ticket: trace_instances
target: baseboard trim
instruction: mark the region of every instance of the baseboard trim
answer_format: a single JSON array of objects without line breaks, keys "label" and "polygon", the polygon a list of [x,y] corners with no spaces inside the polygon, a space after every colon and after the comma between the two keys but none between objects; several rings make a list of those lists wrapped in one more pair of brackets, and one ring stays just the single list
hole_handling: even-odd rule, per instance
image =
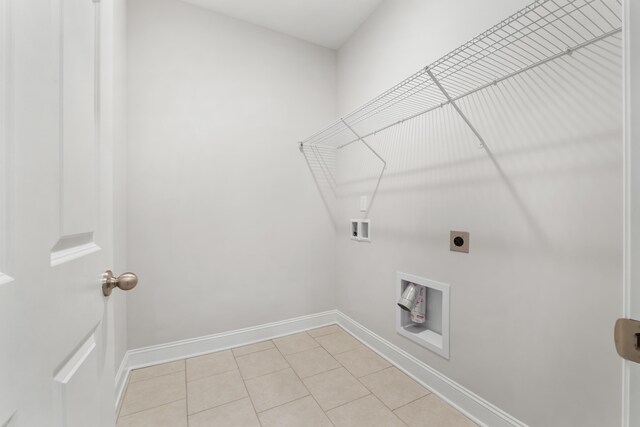
[{"label": "baseboard trim", "polygon": [[116,377],[116,409],[120,407],[130,370],[227,349],[332,324],[339,324],[364,344],[383,357],[481,426],[502,427],[527,427],[527,425],[462,386],[368,329],[338,310],[324,312],[212,335],[158,345],[127,351],[118,370]]},{"label": "baseboard trim", "polygon": [[128,364],[128,358],[129,352],[126,352],[116,373],[115,381],[115,385],[116,397],[115,402],[116,416],[119,412],[120,406],[122,401],[128,380],[129,374],[131,369]]},{"label": "baseboard trim", "polygon": [[337,310],[328,311],[260,325],[207,336],[173,342],[137,349],[127,351],[116,376],[116,410],[120,406],[126,384],[131,370],[223,350],[270,339],[323,326],[337,323]]},{"label": "baseboard trim", "polygon": [[368,329],[342,312],[337,312],[338,319],[337,323],[370,348],[418,382],[481,426],[502,427],[527,427],[527,425],[429,366],[403,350]]}]

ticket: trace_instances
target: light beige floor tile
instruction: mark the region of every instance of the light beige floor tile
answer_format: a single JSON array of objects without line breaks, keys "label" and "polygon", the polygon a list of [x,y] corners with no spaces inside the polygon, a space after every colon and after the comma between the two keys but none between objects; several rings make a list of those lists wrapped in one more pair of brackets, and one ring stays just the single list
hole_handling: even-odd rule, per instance
[{"label": "light beige floor tile", "polygon": [[187,383],[188,407],[188,413],[192,414],[227,403],[234,401],[247,396],[246,388],[238,371],[232,371],[207,377]]},{"label": "light beige floor tile", "polygon": [[316,348],[292,354],[285,356],[290,365],[301,378],[308,377],[323,372],[337,368],[341,366],[328,352],[321,347]]},{"label": "light beige floor tile", "polygon": [[396,415],[411,427],[477,427],[477,425],[455,409],[433,394],[431,394],[399,408],[394,411]]},{"label": "light beige floor tile", "polygon": [[312,337],[305,332],[303,332],[274,339],[273,341],[283,355],[291,354],[318,347],[320,346]]},{"label": "light beige floor tile", "polygon": [[120,417],[117,423],[117,427],[187,427],[187,421],[186,400],[181,400],[176,402],[171,403],[129,415]]},{"label": "light beige floor tile", "polygon": [[288,403],[260,413],[259,416],[262,427],[332,427],[333,425],[322,410],[311,396],[310,396]]},{"label": "light beige floor tile", "polygon": [[270,340],[264,341],[232,349],[233,353],[235,357],[246,355],[252,353],[269,349],[274,348],[274,343]]},{"label": "light beige floor tile", "polygon": [[181,372],[165,375],[129,384],[121,408],[120,415],[122,416],[152,408],[186,398],[185,381],[185,374],[182,370]]},{"label": "light beige floor tile", "polygon": [[347,371],[343,367],[303,379],[304,383],[325,412],[326,411],[335,407],[367,395],[370,392]]},{"label": "light beige floor tile", "polygon": [[129,382],[132,383],[142,380],[148,379],[185,370],[185,360],[179,360],[173,362],[165,363],[144,368],[132,370],[129,378]]},{"label": "light beige floor tile", "polygon": [[347,333],[342,331],[340,332],[324,335],[314,339],[321,344],[330,354],[334,355],[351,350],[365,347],[360,342]]},{"label": "light beige floor tile", "polygon": [[361,378],[360,381],[385,404],[393,410],[426,395],[430,392],[410,378],[395,367],[391,367],[386,369]]},{"label": "light beige floor tile", "polygon": [[238,369],[234,357],[230,350],[226,350],[192,358],[186,359],[187,381],[192,381],[213,375]]},{"label": "light beige floor tile", "polygon": [[292,369],[290,368],[284,370],[247,380],[246,386],[256,411],[261,412],[274,407],[303,397],[309,394],[307,390]]},{"label": "light beige floor tile", "polygon": [[391,366],[391,364],[371,350],[365,347],[364,347],[342,353],[335,356],[338,361],[357,378],[382,370]]},{"label": "light beige floor tile", "polygon": [[336,427],[352,427],[356,426],[379,427],[398,427],[405,426],[403,422],[399,419],[382,403],[372,395],[370,395],[339,407],[327,412],[327,415]]},{"label": "light beige floor tile", "polygon": [[337,325],[331,325],[323,327],[314,329],[307,331],[308,334],[314,338],[325,335],[338,332],[345,332],[342,328]]},{"label": "light beige floor tile", "polygon": [[249,398],[245,398],[240,400],[222,405],[215,408],[203,411],[189,416],[189,427],[209,427],[213,426],[236,427],[260,427],[254,408]]},{"label": "light beige floor tile", "polygon": [[235,358],[244,379],[248,379],[268,374],[280,370],[290,367],[289,365],[277,349],[270,349]]}]

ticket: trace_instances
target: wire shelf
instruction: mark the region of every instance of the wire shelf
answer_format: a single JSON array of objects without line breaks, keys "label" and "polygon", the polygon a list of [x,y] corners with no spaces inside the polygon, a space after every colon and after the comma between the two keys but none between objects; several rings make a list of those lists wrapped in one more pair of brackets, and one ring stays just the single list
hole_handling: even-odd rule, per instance
[{"label": "wire shelf", "polygon": [[322,145],[338,149],[396,125],[446,105],[451,104],[460,114],[483,144],[483,140],[456,105],[456,101],[506,79],[620,33],[622,27],[621,0],[538,0],[411,76],[357,109],[301,142],[301,145]]}]

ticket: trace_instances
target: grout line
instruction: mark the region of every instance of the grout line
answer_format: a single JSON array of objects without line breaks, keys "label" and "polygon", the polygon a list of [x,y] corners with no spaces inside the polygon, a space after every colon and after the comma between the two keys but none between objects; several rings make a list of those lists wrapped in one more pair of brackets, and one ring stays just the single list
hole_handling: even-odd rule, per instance
[{"label": "grout line", "polygon": [[283,406],[293,403],[306,398],[308,397],[312,397],[311,394],[309,394],[295,399],[288,402],[284,403],[278,405],[264,410],[259,412],[256,411],[256,414],[264,414],[264,413]]},{"label": "grout line", "polygon": [[[259,416],[254,403],[252,399],[250,394],[248,393],[248,389],[246,385],[246,381],[240,372],[240,376],[244,386],[247,393],[247,397],[248,397],[250,401],[255,414],[259,424],[262,426],[262,423]],[[276,349],[284,359],[288,366],[287,368],[283,368],[283,369],[272,372],[268,374],[263,375],[263,376],[268,375],[286,370],[286,369],[290,369],[295,373],[286,359],[279,350],[273,341],[274,340],[270,340],[274,346],[274,347],[267,350],[271,350]],[[255,352],[253,353],[248,353],[251,354],[258,353],[260,352]],[[259,378],[262,376],[257,376],[259,377],[253,377],[255,378]],[[236,358],[235,354],[233,359],[237,359]],[[239,357],[243,357],[244,355],[243,356],[239,356]],[[237,360],[236,360],[236,364],[237,364]],[[272,409],[274,408],[269,408]]]},{"label": "grout line", "polygon": [[[366,389],[370,391],[370,393],[374,395],[379,401],[393,413],[393,409],[390,407],[378,396],[361,381],[358,378],[358,380]],[[370,375],[374,375],[375,374],[391,368],[392,367],[389,367],[384,369],[368,375],[361,377],[364,378]]]},{"label": "grout line", "polygon": [[[372,375],[390,368],[395,367],[394,365],[388,367],[369,374],[363,376],[359,378],[355,377],[340,361],[338,361],[347,372],[361,385],[367,390],[368,390],[370,395],[372,395],[384,405],[388,409],[399,419],[399,417],[393,412],[394,410],[390,407],[379,397],[359,379],[364,378],[370,375]],[[425,396],[421,396],[418,398],[413,400],[412,402],[420,398]],[[427,390],[429,395],[430,392]],[[401,419],[400,421],[404,423]],[[346,402],[349,403],[351,402]],[[336,408],[331,408],[334,409]]]},{"label": "grout line", "polygon": [[[322,344],[316,341],[314,337],[310,337],[319,344],[322,349],[327,352],[332,359],[337,362],[340,366],[336,368],[327,370],[304,378],[307,379],[312,378],[312,377],[340,369],[343,369],[357,381],[360,383],[358,379],[350,373],[348,369],[338,360],[330,353],[327,350]],[[331,424],[335,426],[335,425],[329,416],[327,412],[332,410],[338,407],[345,405],[359,399],[355,399],[337,406],[326,411],[319,403],[315,397],[310,391],[300,376],[294,371],[294,372],[298,378],[307,389],[310,395],[314,400]],[[367,396],[371,394],[370,390],[363,385],[364,388],[370,392]],[[322,336],[327,336],[335,333],[331,333]]]},{"label": "grout line", "polygon": [[[338,327],[340,330],[344,330],[344,329],[340,327],[340,326],[337,322],[335,323],[317,328],[313,328],[306,331],[308,334],[310,330],[311,331],[320,329],[327,328],[334,326]],[[309,334],[313,339],[317,338],[335,333],[337,332],[328,332],[328,333],[320,335],[318,335],[315,337],[310,334]]]},{"label": "grout line", "polygon": [[292,369],[291,366],[289,366],[285,368],[278,369],[274,371],[264,374],[245,379],[241,377],[245,382],[247,381],[251,381],[266,376],[281,372],[288,369]]},{"label": "grout line", "polygon": [[377,398],[375,395],[370,392],[368,394],[357,398],[352,400],[348,402],[343,403],[337,406],[332,408],[325,412],[329,412],[349,404],[365,398],[369,396],[373,396]]},{"label": "grout line", "polygon": [[[315,397],[311,392],[304,382],[299,376],[296,371],[292,368],[291,368],[294,373],[300,382],[307,391],[307,396],[305,396],[301,397],[301,399],[305,397],[310,396],[318,406],[330,423],[335,426],[324,410]],[[312,339],[314,338],[312,337],[311,337]]]},{"label": "grout line", "polygon": [[[126,417],[180,401],[185,400],[187,416],[187,426],[189,426],[189,417],[221,406],[239,401],[243,399],[248,398],[251,404],[259,424],[263,426],[258,415],[271,410],[305,398],[310,396],[322,411],[331,424],[335,425],[328,416],[328,412],[367,397],[372,396],[383,404],[401,423],[406,424],[397,414],[366,386],[360,379],[383,371],[392,368],[399,369],[394,363],[384,357],[381,357],[391,365],[362,376],[359,378],[352,374],[335,356],[360,349],[360,347],[353,348],[338,353],[332,354],[319,342],[315,339],[336,334],[345,333],[356,340],[365,348],[371,349],[359,339],[337,323],[333,324],[298,332],[283,336],[284,337],[305,333],[320,346],[314,347],[288,354],[285,356],[272,339],[260,341],[258,343],[270,341],[274,347],[237,356],[231,351],[235,348],[240,348],[246,346],[240,346],[208,353],[196,357],[205,356],[209,354],[220,353],[224,351],[230,351],[236,365],[236,369],[229,370],[210,375],[191,381],[187,381],[187,376],[186,361],[192,357],[182,359],[185,363],[185,369],[137,381],[133,384],[183,372],[185,376],[185,399],[179,399],[139,411],[124,415],[120,415],[130,384],[130,374],[128,376],[116,421],[122,417]],[[325,411],[310,391],[302,379],[292,367],[286,357],[297,354],[302,352],[316,349],[321,348],[327,352],[340,366],[336,368],[331,369],[306,377],[307,379],[342,368],[369,392],[369,394],[344,403]],[[238,399],[193,413],[189,415],[188,408],[188,383],[234,371],[238,371],[246,393],[246,395]],[[246,386],[246,381],[248,381],[287,370],[291,370],[307,391],[308,394],[299,398],[278,405],[260,412],[256,411],[255,406]],[[284,368],[262,375],[246,379],[243,377],[236,359],[275,349],[283,357],[288,366]],[[315,337],[308,334],[309,330],[325,328],[333,325],[337,326],[340,331],[332,332]],[[427,394],[419,397],[397,408],[399,409],[431,394],[430,390],[425,388]],[[405,376],[405,373],[400,370]]]},{"label": "grout line", "polygon": [[185,374],[185,380],[186,384],[195,382],[212,377],[228,373],[238,371],[240,374],[240,371],[238,367],[234,368],[236,369],[232,369],[224,371],[218,372],[194,379],[195,380],[188,380]]},{"label": "grout line", "polygon": [[204,409],[198,411],[190,414],[188,412],[187,417],[193,416],[210,410],[219,408],[226,405],[237,402],[241,400],[249,398],[249,397],[248,393],[247,396],[245,396],[214,406]]},{"label": "grout line", "polygon": [[[250,402],[259,424],[261,425],[261,424],[257,415],[253,401],[252,401],[246,385],[246,383],[243,378],[241,373],[239,372],[240,379],[244,388],[246,394],[246,398],[248,398]],[[235,361],[235,357],[234,355],[234,359]]]},{"label": "grout line", "polygon": [[185,378],[186,376],[186,369],[182,369],[184,370],[180,370],[172,372],[160,374],[155,376],[143,379],[138,380],[131,382],[129,380],[128,384],[135,384],[147,381],[166,376],[176,374],[181,372],[185,372]]},{"label": "grout line", "polygon": [[152,407],[146,408],[142,410],[133,412],[128,414],[120,415],[119,418],[127,417],[132,415],[139,414],[139,413],[154,409],[171,404],[177,402],[184,400],[186,401],[186,397],[167,402],[159,405],[157,405]]},{"label": "grout line", "polygon": [[[262,341],[261,341],[250,344],[238,346],[239,347],[233,347],[229,349],[232,353],[234,357],[234,358],[247,356],[253,354],[263,351],[270,350],[276,347],[275,344],[272,339],[267,339]],[[266,342],[270,342],[274,346],[269,348],[260,350],[251,351],[247,353],[240,355],[236,355],[233,351],[234,349],[238,349],[263,343]]]},{"label": "grout line", "polygon": [[256,354],[274,350],[278,350],[274,343],[274,347],[273,348],[265,349],[250,353],[244,355],[238,356],[233,355],[233,351],[232,354],[235,360],[237,365],[237,359],[240,358],[244,358],[250,356],[256,355]]},{"label": "grout line", "polygon": [[243,383],[244,386],[247,391],[247,398],[249,398],[249,400],[253,409],[254,413],[255,414],[259,424],[262,426],[262,424],[258,415],[258,413],[255,407],[255,405],[252,399],[250,394],[248,392],[248,388],[246,387],[246,383],[244,379],[242,379]]},{"label": "grout line", "polygon": [[[345,369],[345,371],[351,375],[347,369],[346,371],[346,368],[340,364],[340,366],[335,368],[329,369],[325,371],[321,372],[308,376],[304,378],[305,380],[324,374],[341,369]],[[339,360],[338,363],[340,363]]]},{"label": "grout line", "polygon": [[[388,405],[378,396],[370,389],[358,378],[356,378],[360,383],[364,387],[373,395],[402,422],[406,424],[394,411],[396,411]],[[431,394],[429,390],[425,388],[420,385],[420,387],[424,388],[427,393],[426,395],[420,396],[395,409],[398,409]],[[388,369],[394,368],[398,368],[394,365],[383,369],[370,374],[366,375],[360,378],[364,378],[370,375],[373,375]],[[398,369],[402,374],[406,376],[403,372]],[[415,382],[414,380],[407,376],[411,380]]]},{"label": "grout line", "polygon": [[429,392],[428,393],[428,394],[419,397],[411,401],[404,404],[393,410],[391,411],[395,412],[395,411],[400,409],[423,398],[427,397],[433,393]]},{"label": "grout line", "polygon": [[[340,334],[344,332],[345,333],[350,337],[357,341],[358,344],[364,346],[364,344],[357,338],[347,331],[341,328],[342,330],[343,331],[334,332],[317,337],[320,338],[327,337],[327,336]],[[316,340],[317,343],[333,356],[339,355],[351,351],[357,350],[361,348],[360,346],[352,348],[342,351],[334,353],[330,353],[321,343]]]},{"label": "grout line", "polygon": [[[315,347],[305,348],[305,349],[292,352],[285,355],[275,343],[274,343],[276,348],[277,348],[284,357],[292,355],[301,353],[302,352],[312,350],[323,346],[318,342],[306,332],[301,332],[306,334],[311,340],[313,340],[316,345]],[[292,335],[298,335],[302,333],[300,333],[296,333]],[[286,336],[284,337],[280,337],[282,338],[286,338]]]}]

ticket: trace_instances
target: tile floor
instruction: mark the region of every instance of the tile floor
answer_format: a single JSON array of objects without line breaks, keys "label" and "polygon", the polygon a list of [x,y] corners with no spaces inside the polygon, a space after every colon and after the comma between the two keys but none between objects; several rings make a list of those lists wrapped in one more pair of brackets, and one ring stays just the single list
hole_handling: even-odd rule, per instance
[{"label": "tile floor", "polygon": [[259,343],[132,371],[117,422],[117,427],[201,427],[205,426],[246,427],[399,426],[465,427],[475,424],[369,349],[336,324]]}]

